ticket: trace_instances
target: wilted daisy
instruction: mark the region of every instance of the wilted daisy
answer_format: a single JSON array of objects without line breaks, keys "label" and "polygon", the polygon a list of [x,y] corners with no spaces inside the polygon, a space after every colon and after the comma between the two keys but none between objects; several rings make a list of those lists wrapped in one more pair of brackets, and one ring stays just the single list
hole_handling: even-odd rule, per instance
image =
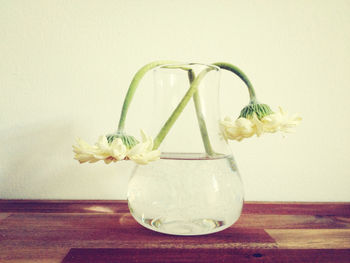
[{"label": "wilted daisy", "polygon": [[220,126],[223,134],[226,139],[241,141],[242,139],[251,137],[255,135],[259,136],[264,133],[273,133],[278,131],[285,132],[291,132],[293,127],[299,124],[302,118],[296,115],[290,116],[279,107],[279,112],[274,113],[267,104],[262,104],[256,103],[252,103],[247,106],[243,108],[238,119],[234,120],[227,116],[223,121],[220,122]]},{"label": "wilted daisy", "polygon": [[93,163],[102,160],[107,164],[118,161],[131,159],[140,164],[146,164],[151,161],[159,159],[160,153],[158,150],[152,150],[153,146],[153,140],[142,131],[141,130],[142,142],[139,143],[134,137],[117,133],[105,136],[100,136],[97,142],[93,146],[78,138],[77,141],[77,145],[72,146],[75,154],[74,160],[75,159],[82,163],[88,162]]},{"label": "wilted daisy", "polygon": [[117,138],[112,143],[108,143],[106,136],[100,136],[96,144],[92,146],[78,137],[77,141],[78,145],[74,145],[73,148],[75,155],[74,159],[78,160],[81,163],[89,162],[92,163],[102,160],[106,163],[115,162],[121,160],[123,160],[126,156],[127,147],[123,143],[121,139]]}]

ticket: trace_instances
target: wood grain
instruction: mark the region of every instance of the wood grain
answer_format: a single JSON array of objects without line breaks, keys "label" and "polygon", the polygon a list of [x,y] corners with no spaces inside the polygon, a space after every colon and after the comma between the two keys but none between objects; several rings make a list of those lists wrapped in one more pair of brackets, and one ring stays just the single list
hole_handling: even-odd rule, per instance
[{"label": "wood grain", "polygon": [[350,229],[266,229],[270,236],[274,238],[278,244],[280,248],[307,249],[319,248],[330,249],[350,249]]},{"label": "wood grain", "polygon": [[272,248],[277,246],[273,239],[262,229],[238,228],[229,228],[214,235],[191,237],[177,236],[167,235],[148,230],[140,225],[128,215],[128,220],[124,220],[124,216],[119,214],[113,215],[109,214],[103,215],[95,214],[91,215],[87,214],[29,214],[23,215],[19,214],[15,214],[10,216],[6,222],[0,226],[1,235],[0,238],[0,244],[4,247],[16,245],[25,246],[30,246],[40,248],[46,243],[57,246],[84,247],[94,246],[99,247],[114,247],[125,248],[129,247],[138,248],[152,248],[156,247],[167,248],[195,248],[200,247],[204,248],[208,247],[223,248],[238,248],[253,247]]},{"label": "wood grain", "polygon": [[[20,213],[12,214],[8,213],[2,218],[5,218],[11,215],[11,220],[7,220],[6,227],[23,227],[27,229],[33,227],[53,227],[58,229],[65,228],[83,228],[87,227],[92,228],[115,228],[140,227],[129,213],[118,213],[114,214],[110,213],[105,214],[97,213],[82,213],[70,214],[64,213]],[[324,216],[300,215],[270,215],[248,214],[242,214],[240,218],[234,225],[235,228],[266,229],[346,229],[350,229],[350,217]],[[2,227],[0,223],[0,230]]]},{"label": "wood grain", "polygon": [[[123,200],[0,200],[0,213],[5,212],[12,212],[31,213],[35,212],[44,213],[116,213],[120,212],[123,213],[130,211],[128,209],[127,202]],[[333,216],[350,216],[350,202],[331,202],[333,203],[321,202],[314,203],[306,202],[254,202],[248,201],[244,203],[243,212],[245,214],[264,214],[287,215],[313,215],[320,216],[324,215]]]},{"label": "wood grain", "polygon": [[140,226],[131,216],[125,201],[68,201],[0,200],[0,262],[63,262],[98,262],[268,262],[350,262],[350,203],[273,203],[269,202],[257,203],[249,202],[244,205],[243,214],[235,225],[223,231],[211,235],[187,237],[166,235],[151,231]]},{"label": "wood grain", "polygon": [[328,228],[337,229],[343,229],[350,228],[350,217],[333,216],[322,215],[324,216],[316,215],[287,215],[253,214],[242,214],[239,220],[235,223],[235,227],[249,228],[278,229],[330,229]]},{"label": "wood grain", "polygon": [[2,220],[6,218],[11,214],[9,213],[0,213],[0,224]]},{"label": "wood grain", "polygon": [[106,201],[98,200],[35,200],[0,200],[0,213],[4,212],[27,213],[36,213],[34,212],[43,213],[125,213],[129,212],[128,207],[126,201],[116,200],[115,201],[109,200]]},{"label": "wood grain", "polygon": [[61,262],[64,258],[70,251],[69,247],[64,248],[60,247],[47,247],[39,248],[27,247],[14,246],[8,247],[0,250],[0,262],[3,263],[38,263],[36,262],[42,263],[46,263]]},{"label": "wood grain", "polygon": [[337,202],[331,203],[319,202],[315,203],[305,202],[252,202],[248,202],[244,204],[243,213],[248,214],[265,214],[288,215],[305,215],[326,216],[350,216],[350,202]]},{"label": "wood grain", "polygon": [[63,263],[83,263],[130,262],[157,263],[177,262],[181,263],[198,262],[237,262],[242,263],[253,262],[276,263],[327,263],[331,262],[344,263],[348,263],[350,256],[350,250],[289,250],[283,249],[275,250],[267,249],[263,250],[241,249],[232,250],[228,249],[220,249],[216,250],[200,249],[185,250],[179,249],[161,249],[157,250],[147,249],[71,249],[69,253],[65,258]]}]

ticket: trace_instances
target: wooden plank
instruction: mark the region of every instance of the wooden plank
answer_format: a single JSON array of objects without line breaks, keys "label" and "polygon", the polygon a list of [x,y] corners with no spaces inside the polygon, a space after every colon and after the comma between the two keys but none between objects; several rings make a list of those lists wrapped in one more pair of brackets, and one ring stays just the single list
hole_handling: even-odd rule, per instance
[{"label": "wooden plank", "polygon": [[350,216],[346,217],[335,216],[307,215],[291,215],[249,214],[242,214],[238,221],[234,225],[234,227],[252,228],[287,229],[345,229],[350,228]]},{"label": "wooden plank", "polygon": [[199,248],[274,248],[278,247],[275,242],[263,229],[253,229],[231,228],[225,230],[211,235],[197,236],[179,236],[167,235],[148,230],[136,224],[135,227],[121,228],[85,228],[59,230],[55,228],[37,228],[20,229],[12,228],[0,230],[0,245],[3,249],[14,246],[23,247],[43,248],[48,247],[95,247],[118,248],[189,248],[187,249]]},{"label": "wooden plank", "polygon": [[326,215],[333,216],[350,216],[350,202],[245,202],[243,209],[243,214],[261,214],[294,215],[309,215],[322,216]]},{"label": "wooden plank", "polygon": [[51,263],[58,262],[56,263],[62,262],[64,258],[70,250],[70,248],[52,247],[54,248],[32,248],[14,247],[10,247],[12,248],[1,249],[0,258],[0,263]]},{"label": "wooden plank", "polygon": [[173,262],[185,263],[192,262],[238,262],[243,263],[250,262],[279,263],[311,263],[309,262],[326,263],[334,262],[341,263],[350,263],[350,250],[273,250],[269,249],[261,250],[239,249],[221,249],[216,250],[198,249],[187,250],[179,249],[90,249],[71,249],[63,261],[63,263],[86,263],[91,262],[95,263],[116,262],[162,263]]},{"label": "wooden plank", "polygon": [[0,225],[0,229],[8,229],[13,228],[19,230],[27,230],[34,229],[38,231],[47,229],[48,228],[64,231],[69,230],[82,229],[84,228],[89,229],[98,228],[103,229],[107,228],[109,229],[138,226],[138,224],[129,213],[121,214],[99,214],[101,213],[94,214],[80,213],[82,214],[66,213],[42,213],[44,214],[36,213],[15,213],[10,215],[4,224]]},{"label": "wooden plank", "polygon": [[0,212],[33,213],[35,212],[40,213],[122,213],[129,212],[128,206],[125,200],[61,200],[0,200]]},{"label": "wooden plank", "polygon": [[193,237],[189,237],[166,235],[149,230],[143,227],[136,222],[129,213],[121,214],[74,214],[70,213],[64,214],[53,213],[53,214],[46,213],[42,214],[36,213],[33,214],[26,213],[22,214],[12,214],[4,223],[0,225],[0,245],[5,246],[11,246],[15,244],[21,246],[30,246],[37,247],[54,245],[84,247],[88,246],[137,247],[181,247],[185,246],[189,248],[200,247],[276,247],[274,240],[262,229],[238,228],[233,227],[211,235]]},{"label": "wooden plank", "polygon": [[279,248],[298,249],[311,249],[315,248],[322,249],[350,249],[350,229],[266,229],[267,233],[276,240]]},{"label": "wooden plank", "polygon": [[[166,235],[151,231],[139,225],[131,216],[125,201],[35,201],[0,200],[0,262],[60,262],[71,248],[78,248],[70,251],[71,258],[83,257],[81,262],[98,262],[94,257],[99,255],[113,262],[130,262],[127,256],[134,255],[139,260],[146,260],[145,262],[200,262],[199,259],[212,260],[203,262],[232,262],[304,262],[349,262],[350,236],[350,226],[349,203],[293,203],[249,202],[245,204],[242,216],[236,224],[228,229],[211,235],[186,237]],[[184,255],[179,259],[185,261],[179,261],[177,255]],[[93,257],[91,261],[86,256]],[[88,250],[93,248],[97,250]]]},{"label": "wooden plank", "polygon": [[[77,214],[69,213],[20,213],[18,214],[14,213],[6,221],[6,225],[0,225],[0,229],[5,228],[28,229],[33,228],[44,229],[48,227],[54,228],[62,230],[69,229],[92,228],[129,228],[137,227],[138,223],[134,220],[130,213],[107,214],[99,213],[94,214],[81,213]],[[350,229],[350,217],[321,216],[303,215],[275,215],[243,214],[238,221],[234,224],[233,228],[265,229],[263,228],[272,229]]]},{"label": "wooden plank", "polygon": [[[93,212],[98,213],[124,213],[129,211],[126,200],[0,200],[0,212],[12,212],[31,213],[35,212],[46,213],[89,213]],[[295,215],[314,215],[345,216],[350,216],[350,202],[255,202],[249,201],[244,203],[243,214],[267,214],[286,215],[290,214]]]}]

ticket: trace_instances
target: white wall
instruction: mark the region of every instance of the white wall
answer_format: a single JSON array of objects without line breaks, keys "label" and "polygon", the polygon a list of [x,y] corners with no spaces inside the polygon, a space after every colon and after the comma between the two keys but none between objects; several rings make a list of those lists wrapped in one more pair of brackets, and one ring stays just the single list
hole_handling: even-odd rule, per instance
[{"label": "white wall", "polygon": [[[103,163],[80,165],[73,158],[71,147],[77,135],[93,143],[99,135],[113,130],[117,123],[123,97],[135,71],[148,62],[159,59],[169,59],[208,63],[216,61],[228,61],[240,66],[251,77],[261,101],[268,103],[275,108],[280,105],[292,112],[299,112],[304,119],[297,132],[284,138],[280,135],[270,135],[241,142],[232,142],[231,146],[238,163],[244,181],[247,200],[346,201],[350,201],[350,174],[349,170],[350,150],[349,132],[350,34],[350,1],[286,0],[217,1],[203,0],[97,1],[87,0],[65,1],[54,0],[18,1],[0,1],[0,198],[111,199],[124,199],[128,177],[133,165],[127,162],[107,166]],[[246,102],[246,92],[242,83],[228,74],[223,74],[222,84],[226,93],[223,103],[223,115],[236,114]],[[129,114],[129,129],[137,131],[136,114],[139,109],[136,105]],[[146,101],[148,94],[140,92]],[[142,97],[137,95],[138,106]],[[144,84],[151,83],[148,76]]]}]

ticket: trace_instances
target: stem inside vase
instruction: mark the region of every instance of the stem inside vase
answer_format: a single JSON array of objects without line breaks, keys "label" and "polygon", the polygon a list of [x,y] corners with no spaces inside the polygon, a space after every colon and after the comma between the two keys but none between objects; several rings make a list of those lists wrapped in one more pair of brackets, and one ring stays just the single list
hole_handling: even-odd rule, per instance
[{"label": "stem inside vase", "polygon": [[[154,144],[153,149],[158,149],[158,148],[168,133],[171,128],[174,124],[192,97],[197,91],[200,83],[207,73],[215,69],[214,67],[208,67],[203,70],[199,73],[197,77],[195,77],[193,81],[189,81],[191,82],[190,87],[170,116],[164,124],[160,130],[158,134],[154,140]],[[206,140],[205,143],[209,143]],[[201,123],[199,119],[198,119],[200,123]],[[207,145],[210,145],[210,141],[209,144]],[[199,100],[196,101],[199,102]]]}]

